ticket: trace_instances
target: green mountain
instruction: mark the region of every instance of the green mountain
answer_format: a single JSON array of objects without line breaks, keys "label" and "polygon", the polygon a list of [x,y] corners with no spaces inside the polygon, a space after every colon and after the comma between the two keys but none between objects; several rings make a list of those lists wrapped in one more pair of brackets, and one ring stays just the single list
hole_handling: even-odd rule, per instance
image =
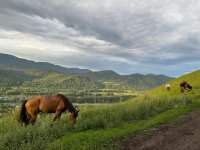
[{"label": "green mountain", "polygon": [[122,75],[120,75],[115,72],[111,70],[106,70],[104,71],[90,72],[83,74],[84,75],[93,80],[101,82],[107,81],[109,80],[113,80],[120,77]]},{"label": "green mountain", "polygon": [[94,80],[100,82],[106,82],[110,81],[114,83],[120,84],[122,86],[131,87],[137,90],[145,90],[156,87],[157,86],[169,81],[173,79],[174,78],[163,75],[156,75],[150,74],[144,75],[140,74],[122,75],[120,75],[114,72],[114,71],[107,70],[105,71],[94,72],[90,72],[83,74],[92,80]]},{"label": "green mountain", "polygon": [[42,69],[54,71],[66,74],[82,74],[88,72],[90,72],[90,70],[86,69],[72,68],[68,68],[57,65],[52,64],[44,62],[36,62],[20,58],[16,57],[11,55],[5,54],[0,53],[0,68],[6,68],[22,70],[25,69]]},{"label": "green mountain", "polygon": [[38,79],[37,79],[30,81],[26,81],[21,85],[24,87],[29,87],[46,88],[53,88],[70,89],[80,89],[82,88],[93,89],[102,87],[102,85],[95,82],[84,76],[76,75],[68,75],[56,73],[50,73],[46,76],[44,76]]},{"label": "green mountain", "polygon": [[[96,87],[102,88],[104,84],[108,88],[119,88],[123,89],[126,88],[133,88],[137,90],[146,90],[157,86],[163,83],[167,82],[173,78],[162,75],[155,75],[151,74],[145,75],[139,74],[125,75],[121,75],[111,70],[107,70],[103,71],[93,72],[87,69],[71,68],[67,68],[60,66],[44,62],[36,62],[24,59],[18,58],[14,56],[0,53],[0,86],[29,86],[38,85],[44,83],[40,86],[46,87],[50,87],[50,81],[52,86],[64,87],[83,88],[81,87],[90,88]],[[66,76],[70,74],[72,76]]]},{"label": "green mountain", "polygon": [[44,82],[42,86],[46,86],[44,83],[58,84],[59,86],[63,86],[66,82],[67,81],[74,81],[74,83],[78,81],[83,82],[80,86],[85,83],[86,85],[88,81],[89,82],[94,83],[94,81],[92,81],[88,78],[84,76],[80,75],[74,75],[62,74],[62,73],[45,70],[37,69],[28,69],[19,71],[17,70],[4,69],[0,69],[0,80],[2,81],[0,84],[2,84],[4,80],[5,85],[24,85],[26,82],[26,85],[31,85],[36,84],[40,82]]},{"label": "green mountain", "polygon": [[29,75],[22,71],[10,70],[0,69],[0,86],[14,86],[19,85],[23,83],[23,81],[35,79],[35,77],[31,75]]},{"label": "green mountain", "polygon": [[127,85],[132,87],[138,90],[144,90],[156,87],[157,86],[167,82],[172,79],[173,79],[173,78],[162,75],[156,75],[152,76],[139,74],[131,74],[133,75],[128,75],[122,76],[114,80],[116,82],[121,84],[122,85]]}]

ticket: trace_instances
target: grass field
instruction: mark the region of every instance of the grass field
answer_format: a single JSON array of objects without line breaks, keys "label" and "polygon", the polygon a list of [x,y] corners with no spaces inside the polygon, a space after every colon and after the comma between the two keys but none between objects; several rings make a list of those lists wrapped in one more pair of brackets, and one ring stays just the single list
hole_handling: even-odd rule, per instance
[{"label": "grass field", "polygon": [[[200,108],[200,71],[197,71],[169,82],[171,89],[170,91],[166,91],[164,85],[154,89],[132,100],[120,103],[109,105],[87,106],[80,106],[80,113],[77,124],[74,126],[70,125],[67,120],[68,114],[64,114],[61,119],[52,125],[52,115],[39,115],[36,123],[34,126],[30,125],[26,127],[17,122],[18,118],[18,109],[0,119],[0,149],[54,149],[58,148],[63,149],[108,149],[117,148],[112,143],[113,140],[121,138],[128,135],[140,132],[153,126],[170,120],[180,115],[188,112],[194,109]],[[186,80],[193,86],[193,90],[184,94],[180,93],[180,89],[179,85],[182,80]]]}]

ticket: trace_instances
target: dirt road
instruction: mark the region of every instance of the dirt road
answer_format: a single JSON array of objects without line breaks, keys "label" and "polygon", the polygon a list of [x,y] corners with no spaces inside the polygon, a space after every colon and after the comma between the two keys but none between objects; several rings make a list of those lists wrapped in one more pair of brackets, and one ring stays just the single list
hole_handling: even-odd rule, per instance
[{"label": "dirt road", "polygon": [[120,142],[120,149],[125,150],[200,150],[200,110],[191,113],[185,116],[178,118],[176,123],[160,125],[154,128],[150,129],[151,130],[140,135],[133,136],[126,138],[121,141]]}]

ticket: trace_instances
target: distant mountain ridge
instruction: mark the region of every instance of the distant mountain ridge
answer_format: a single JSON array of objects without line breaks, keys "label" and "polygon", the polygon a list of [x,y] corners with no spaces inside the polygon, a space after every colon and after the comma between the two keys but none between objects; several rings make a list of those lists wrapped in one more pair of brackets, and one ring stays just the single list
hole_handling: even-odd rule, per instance
[{"label": "distant mountain ridge", "polygon": [[37,62],[20,58],[17,57],[12,55],[4,54],[0,53],[0,68],[7,68],[16,69],[14,68],[23,69],[45,69],[62,73],[67,74],[81,74],[89,72],[91,72],[91,70],[87,69],[72,68],[68,68],[57,65],[51,64],[52,63],[42,62]]},{"label": "distant mountain ridge", "polygon": [[[11,55],[5,54],[1,54],[0,52],[0,81],[4,82],[7,81],[6,83],[11,84],[19,84],[22,82],[32,80],[49,77],[47,76],[53,72],[56,73],[66,74],[69,75],[73,75],[77,76],[78,75],[84,76],[87,78],[81,78],[75,77],[78,82],[88,82],[88,83],[93,81],[97,82],[102,85],[105,82],[110,82],[114,84],[118,84],[122,87],[128,87],[133,88],[137,90],[145,90],[156,87],[157,86],[163,83],[167,82],[173,78],[163,75],[157,75],[151,74],[143,75],[138,73],[129,75],[121,75],[111,70],[98,71],[94,72],[88,69],[70,68],[66,68],[61,66],[48,63],[44,62],[36,62],[24,59],[19,58]],[[72,80],[64,80],[70,82],[71,85],[72,81]],[[43,82],[47,80],[43,79]],[[66,81],[64,85],[67,85]],[[89,80],[85,79],[88,78]],[[30,81],[29,84],[31,85]],[[61,81],[60,84],[62,84]]]}]

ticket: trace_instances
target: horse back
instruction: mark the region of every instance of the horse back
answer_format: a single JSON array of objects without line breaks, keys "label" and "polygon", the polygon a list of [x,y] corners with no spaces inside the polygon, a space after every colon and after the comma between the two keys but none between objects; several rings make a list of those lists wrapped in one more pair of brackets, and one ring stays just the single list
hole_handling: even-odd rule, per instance
[{"label": "horse back", "polygon": [[26,104],[27,111],[28,110],[29,110],[33,112],[38,112],[51,113],[55,113],[57,111],[64,111],[65,107],[64,102],[60,99],[55,96],[48,97],[42,96],[38,96],[34,97],[30,99],[29,98]]},{"label": "horse back", "polygon": [[52,96],[48,97],[44,97],[40,100],[40,104],[39,107],[40,111],[48,113],[55,113],[57,111],[63,111],[65,107],[63,100],[58,98],[57,96]]}]

